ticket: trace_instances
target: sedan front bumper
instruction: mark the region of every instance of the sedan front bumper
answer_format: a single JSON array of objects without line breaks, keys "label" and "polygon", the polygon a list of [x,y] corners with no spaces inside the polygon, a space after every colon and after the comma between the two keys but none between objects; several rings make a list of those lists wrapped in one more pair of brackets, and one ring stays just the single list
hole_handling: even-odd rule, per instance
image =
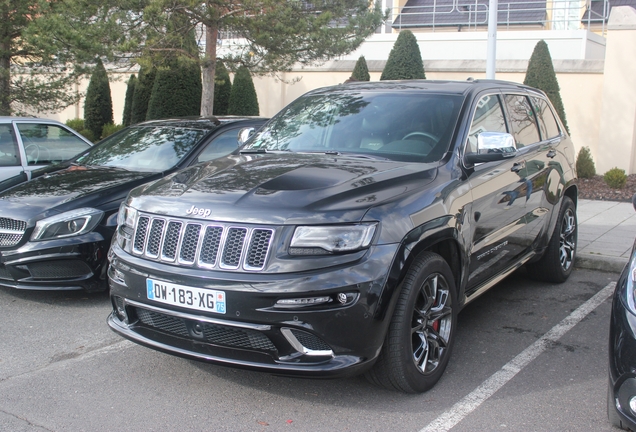
[{"label": "sedan front bumper", "polygon": [[35,290],[79,290],[96,291],[105,289],[106,256],[111,239],[106,240],[103,235],[96,231],[79,236],[70,238],[33,242],[28,242],[15,249],[0,250],[0,286],[18,289]]}]

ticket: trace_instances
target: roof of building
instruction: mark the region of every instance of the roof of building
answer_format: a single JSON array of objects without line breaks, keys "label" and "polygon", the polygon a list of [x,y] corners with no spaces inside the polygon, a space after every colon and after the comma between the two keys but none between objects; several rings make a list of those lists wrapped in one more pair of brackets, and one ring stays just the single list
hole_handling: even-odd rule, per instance
[{"label": "roof of building", "polygon": [[597,23],[603,21],[607,22],[611,9],[618,6],[630,6],[636,9],[636,0],[613,0],[610,2],[603,0],[591,0],[591,8],[584,13],[582,18],[582,22],[586,23],[588,20],[593,23]]}]

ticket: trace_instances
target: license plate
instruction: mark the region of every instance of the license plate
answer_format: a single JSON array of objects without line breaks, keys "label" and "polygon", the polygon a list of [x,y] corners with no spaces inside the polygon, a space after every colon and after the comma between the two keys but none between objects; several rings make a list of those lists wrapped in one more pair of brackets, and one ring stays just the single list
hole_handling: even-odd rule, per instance
[{"label": "license plate", "polygon": [[147,298],[154,301],[195,310],[225,314],[226,308],[225,292],[216,290],[205,289],[180,285],[164,281],[147,278]]}]

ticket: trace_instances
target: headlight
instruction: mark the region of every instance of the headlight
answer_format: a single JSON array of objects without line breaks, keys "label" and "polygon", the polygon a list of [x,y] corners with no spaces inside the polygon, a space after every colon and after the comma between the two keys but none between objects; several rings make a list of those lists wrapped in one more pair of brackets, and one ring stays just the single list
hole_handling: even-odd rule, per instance
[{"label": "headlight", "polygon": [[124,203],[122,203],[119,209],[117,222],[118,226],[129,226],[132,230],[137,214],[137,210],[133,208],[128,206]]},{"label": "headlight", "polygon": [[91,208],[81,208],[43,219],[37,222],[35,229],[31,237],[32,241],[62,238],[84,234],[94,229],[97,224],[101,221],[103,215],[102,211]]},{"label": "headlight", "polygon": [[297,227],[291,240],[289,252],[292,255],[321,255],[347,252],[351,252],[363,249],[369,246],[374,235],[377,223],[369,224],[334,225],[330,226],[301,226]]},{"label": "headlight", "polygon": [[632,254],[629,264],[628,271],[626,277],[626,304],[632,313],[636,314],[636,249]]}]

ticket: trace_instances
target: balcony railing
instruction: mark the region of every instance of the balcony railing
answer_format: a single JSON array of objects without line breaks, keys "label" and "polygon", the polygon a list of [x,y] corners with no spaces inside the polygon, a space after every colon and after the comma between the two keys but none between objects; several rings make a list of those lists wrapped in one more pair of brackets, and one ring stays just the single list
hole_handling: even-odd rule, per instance
[{"label": "balcony railing", "polygon": [[[588,2],[577,0],[556,0],[551,2],[531,1],[498,1],[498,26],[507,28],[516,27],[530,27],[537,26],[547,29],[581,29],[596,24],[601,24],[601,32],[605,34],[605,25],[609,16],[610,8],[609,0],[595,0]],[[482,28],[488,24],[489,5],[487,0],[425,0],[418,2],[410,2],[402,8],[394,8],[389,18],[389,25],[396,30],[419,28],[432,30],[456,27],[458,31]],[[418,5],[408,6],[414,3]]]}]

